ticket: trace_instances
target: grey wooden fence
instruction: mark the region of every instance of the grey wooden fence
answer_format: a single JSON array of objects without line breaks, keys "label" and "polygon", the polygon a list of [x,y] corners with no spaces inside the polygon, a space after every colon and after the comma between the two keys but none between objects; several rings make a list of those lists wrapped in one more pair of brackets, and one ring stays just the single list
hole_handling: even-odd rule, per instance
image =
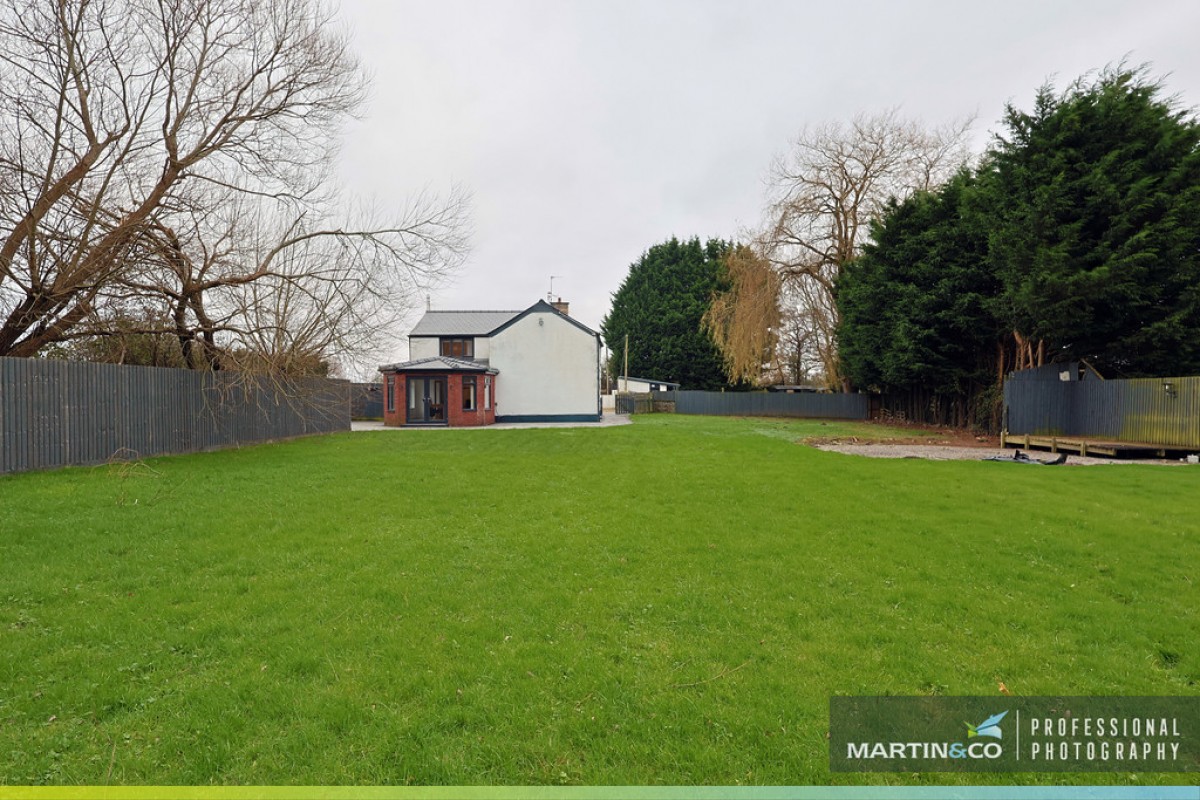
[{"label": "grey wooden fence", "polygon": [[640,393],[620,392],[615,395],[615,413],[619,415],[650,413],[654,411],[654,397],[652,393]]},{"label": "grey wooden fence", "polygon": [[764,392],[715,392],[683,390],[671,392],[654,392],[653,399],[674,402],[676,413],[707,415],[748,416],[774,416],[849,419],[867,419],[869,415],[869,400],[866,395],[846,394]]},{"label": "grey wooden fence", "polygon": [[1179,377],[1121,380],[1078,379],[1079,372],[1074,364],[1067,364],[1013,373],[1004,384],[1005,426],[1010,434],[1096,438],[1119,442],[1155,444],[1171,447],[1200,449],[1200,377]]},{"label": "grey wooden fence", "polygon": [[352,383],[350,388],[351,393],[350,408],[351,419],[360,420],[378,420],[383,418],[383,383]]},{"label": "grey wooden fence", "polygon": [[284,385],[233,374],[52,360],[0,358],[0,473],[89,464],[172,453],[184,453],[349,429],[349,383],[307,378]]}]

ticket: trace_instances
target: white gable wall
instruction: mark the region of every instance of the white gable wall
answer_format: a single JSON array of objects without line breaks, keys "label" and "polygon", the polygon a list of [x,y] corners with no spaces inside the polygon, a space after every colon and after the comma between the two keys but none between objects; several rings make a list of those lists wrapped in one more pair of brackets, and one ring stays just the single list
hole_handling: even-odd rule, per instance
[{"label": "white gable wall", "polygon": [[599,411],[598,341],[595,335],[580,328],[556,313],[548,311],[530,313],[493,336],[490,343],[490,365],[499,370],[496,387],[497,418],[597,417]]},{"label": "white gable wall", "polygon": [[478,336],[474,338],[474,354],[473,358],[476,360],[490,360],[490,339],[485,336]]}]

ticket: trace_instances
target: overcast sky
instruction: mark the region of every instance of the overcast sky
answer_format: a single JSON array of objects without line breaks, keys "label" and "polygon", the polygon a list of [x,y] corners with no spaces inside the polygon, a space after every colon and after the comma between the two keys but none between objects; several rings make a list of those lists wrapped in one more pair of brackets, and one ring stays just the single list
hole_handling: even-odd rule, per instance
[{"label": "overcast sky", "polygon": [[1189,109],[1200,105],[1200,1],[1151,2],[798,2],[568,2],[339,0],[356,51],[373,78],[371,99],[362,119],[347,127],[339,172],[349,194],[397,205],[422,188],[444,192],[457,183],[473,193],[472,254],[453,285],[431,297],[434,308],[523,309],[547,294],[554,274],[554,292],[570,302],[572,316],[597,329],[631,263],[649,247],[674,235],[731,238],[761,219],[766,169],[803,127],[898,107],[903,115],[934,125],[975,113],[974,149],[982,150],[1008,102],[1027,109],[1037,87],[1051,79],[1059,88],[1086,72],[1120,61],[1147,62]]}]

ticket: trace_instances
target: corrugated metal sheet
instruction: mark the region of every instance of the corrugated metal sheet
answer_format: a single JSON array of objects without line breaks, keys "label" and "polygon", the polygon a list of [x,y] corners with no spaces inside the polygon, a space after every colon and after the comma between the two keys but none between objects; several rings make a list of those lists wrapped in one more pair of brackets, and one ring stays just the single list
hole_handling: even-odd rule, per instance
[{"label": "corrugated metal sheet", "polygon": [[1177,377],[1124,380],[1088,380],[1067,382],[1056,380],[1020,378],[1016,372],[1004,385],[1006,428],[1012,434],[1075,436],[1185,448],[1200,448],[1200,377]]},{"label": "corrugated metal sheet", "polygon": [[0,358],[0,473],[107,462],[111,460],[214,449],[274,439],[349,430],[349,382],[312,379],[280,384],[248,381],[242,376],[181,370],[34,359]]},{"label": "corrugated metal sheet", "polygon": [[1050,380],[1017,379],[1014,374],[1004,385],[1005,416],[1003,426],[1009,433],[1025,433],[1043,435],[1072,435],[1075,427],[1074,406],[1076,396],[1075,391],[1081,384]]},{"label": "corrugated metal sheet", "polygon": [[1122,440],[1187,446],[1200,448],[1200,377],[1171,378],[1122,381],[1122,399],[1124,406],[1118,435]]},{"label": "corrugated metal sheet", "polygon": [[869,400],[866,395],[850,394],[743,392],[678,391],[653,393],[655,400],[675,401],[676,413],[708,415],[806,417],[814,418],[867,419],[869,414]]}]

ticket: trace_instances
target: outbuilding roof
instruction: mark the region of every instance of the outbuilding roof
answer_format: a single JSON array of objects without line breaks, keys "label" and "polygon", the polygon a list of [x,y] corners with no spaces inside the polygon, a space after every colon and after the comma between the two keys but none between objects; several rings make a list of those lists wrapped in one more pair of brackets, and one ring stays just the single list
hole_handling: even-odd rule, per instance
[{"label": "outbuilding roof", "polygon": [[673,386],[678,388],[681,384],[677,382],[666,381],[664,380],[639,378],[634,376],[617,376],[621,380],[635,381],[640,383],[659,384],[669,386]]},{"label": "outbuilding roof", "polygon": [[379,366],[379,372],[407,372],[411,371],[432,372],[472,372],[492,374],[498,374],[498,370],[482,362],[442,356],[438,356]]},{"label": "outbuilding roof", "polygon": [[523,311],[507,311],[487,310],[481,311],[459,310],[428,310],[411,331],[411,336],[479,336],[486,335],[520,315]]}]

